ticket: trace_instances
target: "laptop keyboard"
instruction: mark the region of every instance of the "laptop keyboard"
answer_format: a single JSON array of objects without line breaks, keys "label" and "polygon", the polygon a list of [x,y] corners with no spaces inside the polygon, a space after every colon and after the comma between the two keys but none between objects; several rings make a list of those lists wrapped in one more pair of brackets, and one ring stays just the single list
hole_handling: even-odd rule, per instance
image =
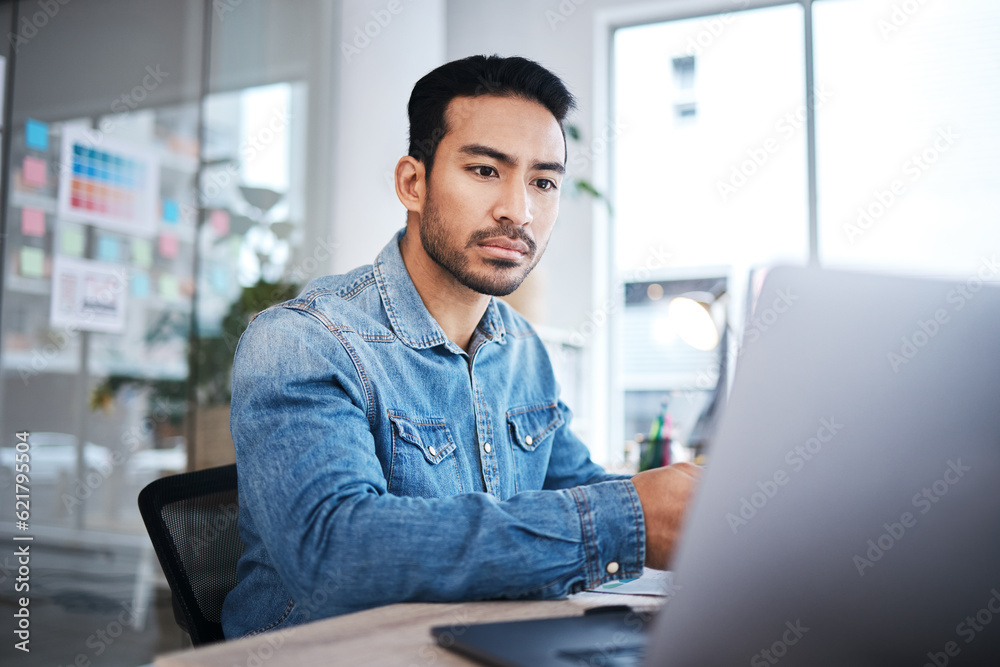
[{"label": "laptop keyboard", "polygon": [[614,647],[609,649],[599,649],[561,650],[556,655],[570,663],[587,666],[600,665],[607,667],[640,667],[644,653],[645,646],[640,644]]}]

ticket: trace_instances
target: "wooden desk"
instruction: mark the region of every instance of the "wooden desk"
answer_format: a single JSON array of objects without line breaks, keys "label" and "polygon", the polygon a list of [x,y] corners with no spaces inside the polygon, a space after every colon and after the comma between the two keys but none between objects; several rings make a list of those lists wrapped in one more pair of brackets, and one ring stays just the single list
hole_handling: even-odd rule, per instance
[{"label": "wooden desk", "polygon": [[298,667],[317,665],[350,665],[408,667],[430,667],[467,666],[477,664],[435,644],[429,632],[432,626],[453,626],[458,635],[467,624],[484,622],[577,615],[582,615],[585,609],[596,606],[626,604],[640,610],[659,607],[664,598],[593,593],[582,593],[565,600],[543,601],[498,601],[455,603],[402,603],[318,621],[283,631],[161,656],[154,662],[154,667]]}]

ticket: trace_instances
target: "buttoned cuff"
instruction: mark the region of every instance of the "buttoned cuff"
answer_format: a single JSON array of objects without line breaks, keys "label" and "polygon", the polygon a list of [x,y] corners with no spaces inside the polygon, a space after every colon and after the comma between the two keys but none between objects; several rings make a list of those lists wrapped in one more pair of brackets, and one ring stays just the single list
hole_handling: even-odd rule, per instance
[{"label": "buttoned cuff", "polygon": [[593,588],[609,581],[641,576],[645,559],[645,528],[643,511],[637,491],[630,479],[596,483],[569,489],[579,511],[585,556],[585,582],[576,584],[574,592],[588,588]]}]

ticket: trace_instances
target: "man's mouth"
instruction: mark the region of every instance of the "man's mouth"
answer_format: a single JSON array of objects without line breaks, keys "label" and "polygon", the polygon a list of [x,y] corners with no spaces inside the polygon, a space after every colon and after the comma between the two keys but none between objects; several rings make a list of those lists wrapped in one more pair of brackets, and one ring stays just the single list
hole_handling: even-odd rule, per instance
[{"label": "man's mouth", "polygon": [[518,260],[529,253],[529,248],[527,244],[522,241],[510,239],[505,237],[496,237],[482,241],[478,245],[488,254],[500,258],[514,260]]}]

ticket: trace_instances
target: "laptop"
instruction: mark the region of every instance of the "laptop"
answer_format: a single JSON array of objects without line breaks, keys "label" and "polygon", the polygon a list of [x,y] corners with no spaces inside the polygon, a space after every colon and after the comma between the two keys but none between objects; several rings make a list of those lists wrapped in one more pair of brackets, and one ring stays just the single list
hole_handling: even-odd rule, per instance
[{"label": "laptop", "polygon": [[448,637],[449,648],[491,665],[543,667],[574,665],[852,665],[954,666],[1000,664],[1000,287],[982,283],[995,265],[987,263],[966,281],[950,282],[805,268],[777,268],[768,273],[744,333],[730,398],[719,425],[706,470],[687,519],[674,565],[676,588],[655,618],[636,622],[636,614],[621,609],[589,616],[476,625],[458,637],[432,628],[435,637]]}]

